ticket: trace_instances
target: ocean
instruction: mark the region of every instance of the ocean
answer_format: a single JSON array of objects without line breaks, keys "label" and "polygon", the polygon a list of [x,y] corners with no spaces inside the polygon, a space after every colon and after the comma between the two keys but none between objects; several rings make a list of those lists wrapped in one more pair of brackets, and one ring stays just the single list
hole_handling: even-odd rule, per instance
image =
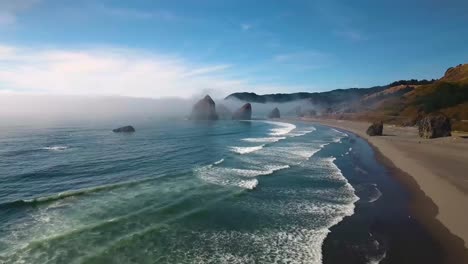
[{"label": "ocean", "polygon": [[[132,134],[110,132],[113,127],[81,125],[34,128],[28,127],[11,127],[0,132],[0,262],[11,263],[322,263],[324,242],[333,227],[355,212],[356,204],[373,204],[383,196],[378,185],[372,178],[355,186],[347,180],[351,177],[368,176],[369,172],[356,162],[356,137],[343,131],[311,123],[260,120],[244,121],[197,122],[184,120],[140,122]],[[374,250],[366,253],[369,263],[377,263],[388,254],[373,241]],[[360,162],[376,164],[375,160],[367,158]]]}]

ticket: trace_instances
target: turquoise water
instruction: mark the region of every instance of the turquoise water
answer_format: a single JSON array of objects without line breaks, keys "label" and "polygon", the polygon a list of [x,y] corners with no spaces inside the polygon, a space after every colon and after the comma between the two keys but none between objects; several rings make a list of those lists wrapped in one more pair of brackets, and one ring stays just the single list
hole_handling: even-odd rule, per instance
[{"label": "turquoise water", "polygon": [[110,127],[71,126],[32,129],[24,127],[5,129],[0,133],[0,262],[17,263],[321,263],[323,242],[331,227],[353,213],[355,203],[358,199],[353,188],[342,174],[336,162],[347,158],[351,147],[346,133],[314,124],[259,121],[243,122],[227,121],[201,122],[182,121],[148,122],[137,125],[135,134],[113,134]]}]

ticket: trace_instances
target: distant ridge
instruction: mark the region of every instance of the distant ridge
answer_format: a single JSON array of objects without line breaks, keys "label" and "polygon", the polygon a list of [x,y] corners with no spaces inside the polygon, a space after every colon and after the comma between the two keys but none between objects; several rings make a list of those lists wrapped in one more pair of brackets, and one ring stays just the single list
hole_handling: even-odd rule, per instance
[{"label": "distant ridge", "polygon": [[286,94],[274,94],[258,95],[254,93],[243,92],[230,94],[224,99],[235,99],[252,103],[285,103],[297,101],[302,101],[295,111],[298,116],[324,116],[331,118],[372,121],[382,121],[399,125],[414,125],[426,115],[431,113],[442,112],[452,120],[454,130],[468,131],[468,64],[460,64],[448,69],[440,79],[424,80],[400,80],[387,85],[368,88],[360,88],[340,89],[324,92],[309,93],[305,92]]},{"label": "distant ridge", "polygon": [[349,96],[358,97],[367,94],[376,92],[381,91],[387,88],[387,86],[378,86],[370,88],[358,88],[340,89],[324,92],[315,92],[311,93],[307,92],[290,93],[290,94],[285,93],[271,94],[259,95],[255,93],[249,92],[244,92],[234,93],[226,97],[225,100],[232,99],[236,99],[247,102],[256,103],[283,103],[301,100],[309,100],[313,101],[322,102],[332,103],[345,100]]}]

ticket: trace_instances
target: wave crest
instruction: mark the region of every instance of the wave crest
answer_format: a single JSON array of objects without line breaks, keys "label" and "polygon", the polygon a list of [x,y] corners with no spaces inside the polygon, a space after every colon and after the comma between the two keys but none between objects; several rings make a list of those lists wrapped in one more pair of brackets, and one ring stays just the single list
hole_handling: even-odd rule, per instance
[{"label": "wave crest", "polygon": [[57,151],[61,151],[65,150],[69,148],[68,146],[62,146],[59,145],[55,146],[50,146],[41,148],[42,150]]},{"label": "wave crest", "polygon": [[246,138],[242,139],[242,141],[258,143],[272,143],[277,142],[286,138],[287,137],[266,137],[264,138]]},{"label": "wave crest", "polygon": [[261,146],[245,147],[230,147],[231,151],[241,155],[246,154],[257,151],[263,149],[263,147],[266,145],[259,145]]}]

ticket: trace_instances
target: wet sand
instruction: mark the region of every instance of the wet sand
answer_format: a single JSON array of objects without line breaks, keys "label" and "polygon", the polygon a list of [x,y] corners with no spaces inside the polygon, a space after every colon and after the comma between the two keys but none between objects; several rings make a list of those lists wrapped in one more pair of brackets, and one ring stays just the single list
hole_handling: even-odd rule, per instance
[{"label": "wet sand", "polygon": [[[339,120],[303,119],[303,121],[309,121],[349,131],[368,141],[375,149],[378,159],[392,171],[392,175],[411,195],[409,199],[410,208],[417,221],[427,230],[442,249],[443,253],[440,260],[434,260],[430,263],[468,263],[468,251],[466,247],[468,238],[468,139],[455,136],[447,138],[431,139],[419,139],[416,128],[403,128],[391,126],[384,126],[384,136],[378,137],[368,137],[365,132],[370,123]],[[411,224],[401,226],[404,228],[412,229]],[[405,233],[395,236],[404,239]],[[338,225],[337,229],[341,228],[347,221],[342,224]],[[399,230],[397,225],[394,229]]]}]

